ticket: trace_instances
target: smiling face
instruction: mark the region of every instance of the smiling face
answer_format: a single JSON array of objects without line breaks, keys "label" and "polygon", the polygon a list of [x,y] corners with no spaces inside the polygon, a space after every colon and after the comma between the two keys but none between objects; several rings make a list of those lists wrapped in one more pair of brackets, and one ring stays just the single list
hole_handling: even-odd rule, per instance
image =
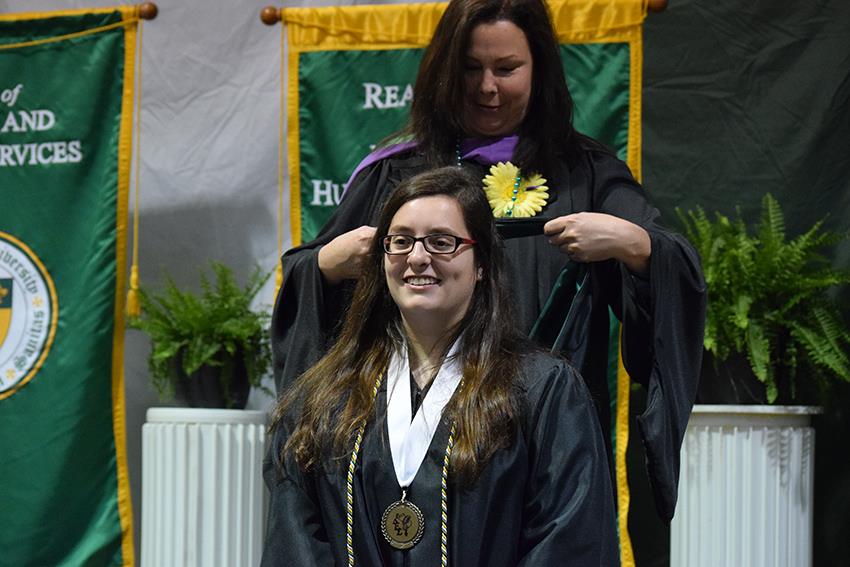
[{"label": "smiling face", "polygon": [[[431,254],[425,250],[423,243],[419,240],[408,254],[384,255],[384,266],[389,292],[400,311],[406,328],[433,330],[437,328],[450,329],[463,319],[469,306],[478,277],[478,271],[473,246],[463,243],[454,254]],[[431,234],[449,234],[464,238],[472,238],[466,225],[460,205],[454,198],[444,195],[434,195],[411,200],[400,207],[391,220],[388,233],[410,235],[418,238]]]},{"label": "smiling face", "polygon": [[515,133],[524,119],[532,89],[533,60],[527,39],[522,30],[510,21],[500,20],[495,22],[480,24],[472,29],[469,48],[465,56],[464,87],[464,123],[467,134],[474,136],[493,137]]}]

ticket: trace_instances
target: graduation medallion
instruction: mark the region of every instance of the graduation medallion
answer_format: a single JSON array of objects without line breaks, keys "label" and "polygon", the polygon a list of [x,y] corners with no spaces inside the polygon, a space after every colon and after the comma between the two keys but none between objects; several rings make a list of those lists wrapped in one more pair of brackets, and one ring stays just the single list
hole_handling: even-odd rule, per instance
[{"label": "graduation medallion", "polygon": [[406,491],[403,491],[401,499],[389,505],[382,515],[381,524],[382,533],[389,544],[394,548],[401,550],[409,549],[415,546],[421,539],[424,532],[424,516],[417,506],[406,500]]}]

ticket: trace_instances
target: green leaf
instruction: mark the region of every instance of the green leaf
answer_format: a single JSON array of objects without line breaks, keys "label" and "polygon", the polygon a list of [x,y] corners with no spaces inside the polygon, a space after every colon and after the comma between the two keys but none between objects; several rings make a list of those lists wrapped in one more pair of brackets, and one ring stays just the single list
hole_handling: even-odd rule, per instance
[{"label": "green leaf", "polygon": [[735,324],[739,329],[747,329],[749,325],[749,311],[753,301],[751,297],[747,295],[739,295],[735,304],[734,316]]},{"label": "green leaf", "polygon": [[759,324],[753,322],[749,326],[747,333],[747,353],[753,372],[759,380],[765,383],[769,382],[770,344],[766,337],[762,328]]}]

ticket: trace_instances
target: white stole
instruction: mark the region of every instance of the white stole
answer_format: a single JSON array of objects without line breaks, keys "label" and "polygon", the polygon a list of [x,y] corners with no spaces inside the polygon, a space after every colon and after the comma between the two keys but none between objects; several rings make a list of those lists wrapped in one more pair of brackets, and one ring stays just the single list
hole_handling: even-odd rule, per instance
[{"label": "white stole", "polygon": [[442,412],[451,398],[462,378],[462,370],[458,361],[455,357],[460,342],[458,338],[452,346],[415,416],[411,420],[411,385],[408,354],[406,346],[399,352],[394,352],[390,359],[387,374],[387,421],[392,460],[399,485],[403,488],[409,487],[422,463],[441,419]]}]

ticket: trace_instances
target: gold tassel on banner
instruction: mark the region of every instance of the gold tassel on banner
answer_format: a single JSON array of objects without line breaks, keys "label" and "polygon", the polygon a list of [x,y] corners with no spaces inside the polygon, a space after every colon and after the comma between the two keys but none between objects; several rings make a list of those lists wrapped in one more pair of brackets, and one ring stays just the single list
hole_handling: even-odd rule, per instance
[{"label": "gold tassel on banner", "polygon": [[[284,179],[283,163],[284,141],[284,124],[285,102],[284,98],[285,64],[285,39],[283,26],[281,26],[280,45],[280,76],[279,123],[278,168],[278,195],[277,228],[277,242],[278,260],[275,272],[275,284],[273,301],[276,301],[283,282],[283,276],[282,265],[280,261],[283,251]],[[280,13],[277,8],[270,6],[263,9],[260,18],[267,25],[273,25],[280,21]]]},{"label": "gold tassel on banner", "polygon": [[158,10],[155,4],[147,3],[140,6],[140,19],[138,27],[138,36],[136,78],[137,82],[136,93],[136,104],[134,105],[135,119],[136,143],[134,178],[133,242],[131,272],[129,282],[129,288],[126,300],[126,314],[130,317],[137,317],[141,315],[141,306],[139,298],[138,251],[139,216],[139,183],[140,161],[140,114],[142,86],[142,49],[143,19],[155,19]]},{"label": "gold tassel on banner", "polygon": [[129,288],[126,300],[126,314],[130,317],[138,317],[141,313],[141,308],[138,296],[139,291],[138,265],[137,267],[134,258],[134,263],[131,267],[131,271]]}]

